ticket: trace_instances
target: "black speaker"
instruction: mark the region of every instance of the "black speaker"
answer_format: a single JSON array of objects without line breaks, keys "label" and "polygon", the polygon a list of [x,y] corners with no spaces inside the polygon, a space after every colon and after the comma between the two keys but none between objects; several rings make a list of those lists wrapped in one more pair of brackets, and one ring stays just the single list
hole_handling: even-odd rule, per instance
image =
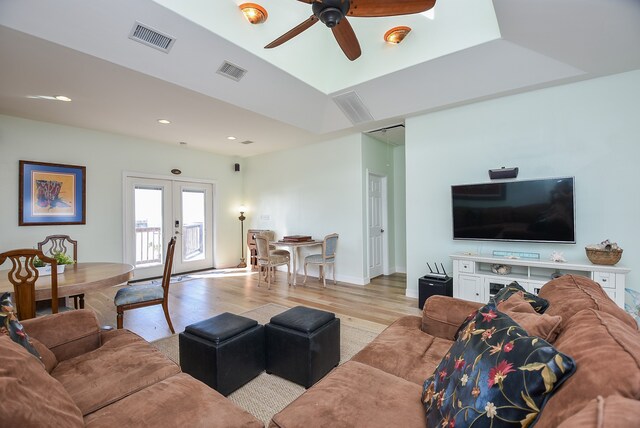
[{"label": "black speaker", "polygon": [[490,179],[501,179],[516,178],[518,175],[519,167],[507,168],[503,167],[498,169],[492,169],[488,170]]},{"label": "black speaker", "polygon": [[239,172],[240,170],[240,165],[239,163],[235,163],[234,166],[234,170],[235,172]]}]

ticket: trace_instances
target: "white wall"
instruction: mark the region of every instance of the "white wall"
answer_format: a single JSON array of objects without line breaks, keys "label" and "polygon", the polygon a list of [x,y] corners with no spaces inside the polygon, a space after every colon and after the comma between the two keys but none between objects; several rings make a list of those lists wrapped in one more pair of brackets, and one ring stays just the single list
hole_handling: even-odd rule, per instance
[{"label": "white wall", "polygon": [[[349,136],[285,151],[248,158],[243,166],[245,203],[248,209],[246,214],[248,227],[275,230],[278,239],[286,235],[302,234],[311,235],[317,239],[333,232],[339,233],[336,273],[338,280],[358,284],[364,284],[365,278],[363,251],[363,183],[360,133]],[[309,271],[317,277],[317,268]],[[303,249],[302,255],[309,254],[308,249]]]},{"label": "white wall", "polygon": [[406,172],[405,146],[399,146],[394,148],[393,152],[394,172],[394,202],[393,206],[394,214],[395,244],[394,242],[395,252],[395,272],[407,273],[406,248]]},{"label": "white wall", "polygon": [[[451,269],[450,253],[462,251],[489,253],[495,249],[538,252],[546,260],[552,251],[561,251],[571,262],[587,262],[584,246],[608,239],[618,242],[625,251],[619,265],[632,269],[626,286],[640,291],[640,227],[639,169],[640,147],[638,140],[640,133],[640,71],[626,73],[487,101],[408,119],[406,125],[408,295],[415,296],[417,292],[417,279],[426,272],[425,261],[441,261]],[[489,181],[487,169],[501,167],[519,166],[519,179],[561,176],[576,176],[576,199],[577,245],[526,244],[452,240],[450,188],[451,184]]]},{"label": "white wall", "polygon": [[[237,208],[241,202],[242,175],[233,171],[233,165],[237,159],[155,142],[119,135],[4,116],[0,116],[0,180],[2,192],[2,202],[0,206],[0,251],[24,247],[31,248],[49,234],[68,234],[79,242],[79,261],[123,261],[122,171],[129,171],[170,176],[171,168],[182,169],[181,177],[203,179],[216,181],[214,221],[215,232],[214,247],[215,267],[238,265],[240,257],[240,235]],[[87,225],[55,226],[18,226],[18,160],[24,160],[81,165],[86,166],[87,196]]]}]

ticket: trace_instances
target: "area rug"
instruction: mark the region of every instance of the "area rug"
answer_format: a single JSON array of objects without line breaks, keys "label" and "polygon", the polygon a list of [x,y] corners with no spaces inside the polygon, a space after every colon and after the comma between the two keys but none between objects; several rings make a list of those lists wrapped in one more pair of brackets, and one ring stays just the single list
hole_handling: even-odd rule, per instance
[{"label": "area rug", "polygon": [[[229,399],[268,425],[273,415],[280,411],[305,391],[303,387],[276,376],[267,374],[263,373],[228,396]],[[348,360],[376,337],[378,333],[355,327],[345,325],[341,323],[341,354],[340,365]],[[262,324],[268,323],[272,316],[276,315],[288,309],[287,307],[275,304],[268,304],[246,312],[239,314],[255,320]],[[173,335],[150,343],[179,365],[179,356],[178,335]]]}]

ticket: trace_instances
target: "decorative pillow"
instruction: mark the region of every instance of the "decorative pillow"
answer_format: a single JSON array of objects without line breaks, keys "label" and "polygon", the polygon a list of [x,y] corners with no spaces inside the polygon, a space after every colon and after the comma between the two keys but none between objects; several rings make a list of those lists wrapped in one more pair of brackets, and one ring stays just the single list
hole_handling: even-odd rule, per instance
[{"label": "decorative pillow", "polygon": [[6,292],[0,296],[0,334],[4,334],[10,337],[15,342],[21,345],[37,358],[40,359],[40,355],[31,343],[29,338],[16,316],[9,292]]},{"label": "decorative pillow", "polygon": [[521,286],[515,281],[510,284],[504,287],[496,293],[493,299],[496,305],[503,301],[507,300],[511,295],[520,291],[523,292],[525,300],[531,304],[535,311],[541,314],[545,312],[549,305],[548,301],[531,293],[528,292]]},{"label": "decorative pillow", "polygon": [[551,343],[555,341],[560,331],[559,327],[562,321],[562,317],[558,315],[554,316],[537,313],[529,303],[525,300],[522,292],[518,292],[511,295],[508,299],[501,302],[496,306],[498,310],[508,315],[524,329],[529,335],[539,337]]},{"label": "decorative pillow", "polygon": [[494,428],[505,426],[527,427],[534,423],[551,395],[575,370],[575,364],[572,358],[557,351],[552,345],[537,337],[532,337],[508,316],[497,310],[495,304],[491,303],[479,310],[475,317],[466,322],[457,339],[431,376],[424,383],[422,398],[426,411],[427,427],[479,427],[490,426]]}]

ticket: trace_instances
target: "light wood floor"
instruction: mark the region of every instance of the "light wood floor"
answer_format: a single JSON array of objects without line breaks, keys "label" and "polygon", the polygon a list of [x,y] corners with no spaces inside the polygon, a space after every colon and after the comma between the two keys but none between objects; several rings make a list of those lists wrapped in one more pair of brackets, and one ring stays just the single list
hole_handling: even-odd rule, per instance
[{"label": "light wood floor", "polygon": [[[270,303],[291,307],[301,305],[337,313],[343,323],[373,331],[378,332],[403,315],[420,315],[421,311],[417,307],[417,299],[405,297],[406,275],[397,274],[375,278],[370,284],[363,286],[341,283],[334,285],[328,281],[325,289],[316,278],[309,278],[305,286],[301,285],[302,277],[298,277],[299,282],[296,288],[286,285],[286,273],[278,272],[276,281],[268,291],[265,283],[257,288],[257,273],[238,270],[223,274],[209,274],[205,277],[171,284],[170,291],[169,310],[176,333],[182,332],[187,325],[209,318],[223,312],[240,313]],[[127,311],[124,314],[124,327],[135,332],[150,341],[171,335],[161,305]],[[85,295],[86,307],[95,310],[101,324],[115,326],[116,314],[113,299],[118,287]]]}]

